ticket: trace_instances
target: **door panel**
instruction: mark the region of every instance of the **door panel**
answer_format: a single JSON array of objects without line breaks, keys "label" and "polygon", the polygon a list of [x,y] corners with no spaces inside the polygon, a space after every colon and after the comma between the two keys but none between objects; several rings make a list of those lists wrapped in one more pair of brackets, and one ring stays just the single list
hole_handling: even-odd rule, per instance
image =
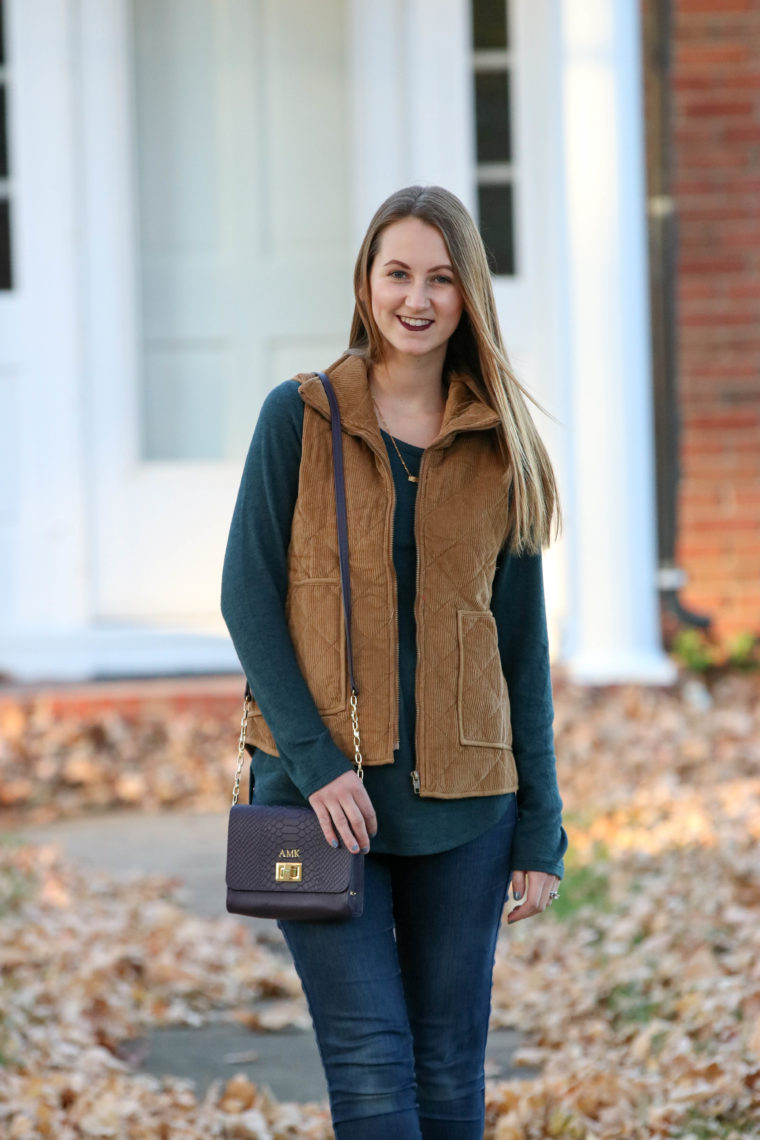
[{"label": "door panel", "polygon": [[100,617],[191,628],[219,628],[218,597],[225,538],[245,453],[261,403],[269,389],[295,371],[326,366],[345,348],[352,307],[346,23],[345,1],[273,0],[129,0],[127,28],[131,41],[129,106],[134,109],[135,276],[137,287],[134,376],[123,438],[98,451],[98,505],[95,551],[97,612]]}]

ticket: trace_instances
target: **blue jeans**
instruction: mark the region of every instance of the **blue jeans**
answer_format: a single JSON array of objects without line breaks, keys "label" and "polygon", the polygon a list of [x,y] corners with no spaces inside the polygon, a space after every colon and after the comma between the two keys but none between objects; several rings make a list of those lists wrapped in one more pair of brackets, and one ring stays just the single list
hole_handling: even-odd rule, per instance
[{"label": "blue jeans", "polygon": [[365,857],[365,904],[362,918],[334,921],[279,921],[307,999],[326,1076],[336,1140],[482,1140],[484,1128],[484,1061],[490,1006],[495,945],[510,878],[510,857],[516,810],[514,797],[502,818],[481,836],[450,851],[422,856],[371,854]]}]

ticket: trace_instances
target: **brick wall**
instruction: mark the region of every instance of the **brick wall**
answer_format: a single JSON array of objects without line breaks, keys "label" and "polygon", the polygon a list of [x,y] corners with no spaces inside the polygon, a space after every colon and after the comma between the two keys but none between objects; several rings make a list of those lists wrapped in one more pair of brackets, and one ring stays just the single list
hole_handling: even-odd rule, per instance
[{"label": "brick wall", "polygon": [[760,0],[673,0],[673,66],[674,192],[678,217],[679,255],[677,290],[679,398],[682,428],[677,561],[689,574],[689,583],[681,596],[688,607],[711,615],[719,639],[745,629],[760,632]]}]

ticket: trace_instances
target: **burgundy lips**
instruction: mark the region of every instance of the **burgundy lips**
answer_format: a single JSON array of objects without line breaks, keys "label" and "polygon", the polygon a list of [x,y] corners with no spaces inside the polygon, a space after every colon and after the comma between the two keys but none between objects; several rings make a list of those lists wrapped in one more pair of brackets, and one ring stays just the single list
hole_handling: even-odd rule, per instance
[{"label": "burgundy lips", "polygon": [[403,318],[397,315],[397,318],[404,328],[413,332],[421,332],[425,331],[434,323],[432,319],[425,319],[425,323],[421,325],[410,324]]}]

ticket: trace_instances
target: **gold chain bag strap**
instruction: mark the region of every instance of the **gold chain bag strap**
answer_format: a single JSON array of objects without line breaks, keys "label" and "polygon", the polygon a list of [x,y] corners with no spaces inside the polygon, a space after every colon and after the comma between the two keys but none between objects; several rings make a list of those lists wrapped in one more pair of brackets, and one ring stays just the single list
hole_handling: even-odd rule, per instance
[{"label": "gold chain bag strap", "polygon": [[[226,874],[228,912],[277,919],[319,919],[358,917],[363,910],[364,855],[351,853],[340,840],[337,850],[327,843],[316,815],[310,807],[273,806],[239,803],[240,780],[246,755],[246,739],[251,697],[250,687],[246,684],[231,809],[229,815]],[[330,405],[339,554],[350,693],[350,708],[354,746],[354,766],[361,781],[364,776],[358,716],[358,691],[354,677],[351,638],[351,604],[343,453],[339,409],[333,388],[326,373],[318,373]]]}]

